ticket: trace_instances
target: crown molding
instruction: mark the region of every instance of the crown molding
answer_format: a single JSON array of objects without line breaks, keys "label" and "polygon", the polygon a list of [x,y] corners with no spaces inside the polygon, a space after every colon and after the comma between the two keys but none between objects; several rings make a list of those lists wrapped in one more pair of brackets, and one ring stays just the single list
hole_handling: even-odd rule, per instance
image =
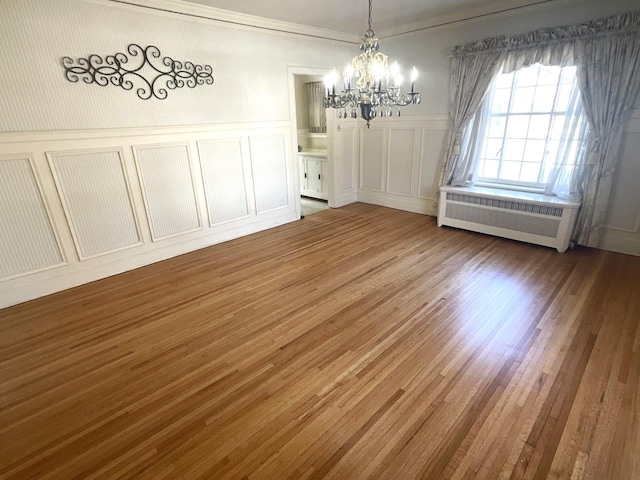
[{"label": "crown molding", "polygon": [[381,38],[397,36],[423,30],[445,26],[456,23],[472,21],[482,17],[495,16],[505,16],[519,14],[525,11],[529,11],[557,5],[577,2],[578,0],[497,0],[490,3],[472,6],[452,12],[437,14],[425,19],[391,28],[380,30],[378,36]]},{"label": "crown molding", "polygon": [[145,8],[160,12],[185,16],[224,23],[232,27],[248,27],[276,33],[298,35],[315,38],[359,44],[360,40],[359,36],[342,32],[260,17],[187,2],[180,0],[83,0],[92,3],[107,4],[112,6]]}]

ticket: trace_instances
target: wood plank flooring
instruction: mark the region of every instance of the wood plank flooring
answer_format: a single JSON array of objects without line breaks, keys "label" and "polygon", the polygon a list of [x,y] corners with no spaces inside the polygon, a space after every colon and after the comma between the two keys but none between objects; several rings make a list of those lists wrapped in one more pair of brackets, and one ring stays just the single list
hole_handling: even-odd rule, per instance
[{"label": "wood plank flooring", "polygon": [[369,205],[358,204],[322,212],[303,220],[0,311],[0,479],[419,479],[585,479],[640,480],[640,258],[588,249],[559,254],[549,249],[448,228],[438,229],[433,218]]}]

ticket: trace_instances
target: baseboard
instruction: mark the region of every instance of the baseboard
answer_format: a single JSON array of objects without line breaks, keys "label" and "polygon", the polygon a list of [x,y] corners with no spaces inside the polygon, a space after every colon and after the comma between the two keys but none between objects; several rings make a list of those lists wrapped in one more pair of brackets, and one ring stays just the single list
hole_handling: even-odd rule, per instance
[{"label": "baseboard", "polygon": [[600,249],[636,256],[640,256],[640,233],[627,232],[604,228],[598,247]]},{"label": "baseboard", "polygon": [[329,201],[329,206],[332,208],[339,208],[358,201],[358,195],[354,192],[349,193],[345,193],[341,194],[335,196],[335,201],[333,202]]},{"label": "baseboard", "polygon": [[80,262],[17,278],[3,282],[0,298],[0,309],[115,275],[220,243],[298,220],[296,212],[289,209],[285,211],[274,212],[259,220],[254,217],[249,219],[244,223],[233,223],[211,229],[206,232],[197,232],[197,237],[186,240],[167,241],[165,246],[159,246],[158,243],[137,246],[138,253],[132,255],[131,250],[120,256],[113,254],[111,261],[104,261],[105,257],[100,258],[100,262]]},{"label": "baseboard", "polygon": [[360,190],[357,195],[357,200],[361,202],[368,203],[421,214],[432,216],[436,216],[435,199],[427,198],[420,198],[404,196],[400,196],[381,192],[375,192]]}]

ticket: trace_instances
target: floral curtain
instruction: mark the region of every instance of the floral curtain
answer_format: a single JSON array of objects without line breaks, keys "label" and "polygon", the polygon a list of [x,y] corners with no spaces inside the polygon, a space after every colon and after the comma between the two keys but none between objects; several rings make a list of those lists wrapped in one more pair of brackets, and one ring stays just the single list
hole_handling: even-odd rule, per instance
[{"label": "floral curtain", "polygon": [[[465,137],[463,130],[480,110],[487,87],[500,68],[506,73],[537,63],[562,66],[577,65],[580,97],[589,125],[588,141],[590,154],[581,156],[585,160],[573,173],[577,176],[570,180],[570,196],[582,197],[582,205],[573,238],[581,245],[597,246],[608,203],[613,175],[617,164],[617,154],[620,144],[622,126],[629,117],[636,99],[640,93],[640,11],[610,17],[577,25],[540,29],[523,35],[495,37],[457,47],[452,50],[451,87],[453,99],[471,99],[480,101],[451,101],[451,134],[453,139],[450,143],[440,184],[465,185],[472,179],[468,173],[472,168],[473,155],[457,154],[454,144],[460,145],[460,140]],[[473,69],[481,59],[496,58],[496,65],[488,64],[483,73],[489,78],[482,81],[476,78],[478,72]],[[454,172],[464,172],[467,182],[455,178]],[[562,171],[552,174],[552,182],[557,183]],[[554,185],[549,185],[546,193],[557,193]],[[469,72],[470,79],[461,78],[460,74]],[[574,123],[571,127],[576,129],[578,124]]]}]

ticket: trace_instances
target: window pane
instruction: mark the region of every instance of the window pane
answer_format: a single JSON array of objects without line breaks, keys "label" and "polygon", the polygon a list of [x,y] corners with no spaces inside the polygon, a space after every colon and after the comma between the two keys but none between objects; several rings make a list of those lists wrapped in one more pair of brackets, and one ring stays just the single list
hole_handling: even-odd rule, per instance
[{"label": "window pane", "polygon": [[519,138],[523,139],[527,137],[527,133],[529,126],[529,120],[530,116],[526,115],[513,115],[509,116],[508,125],[506,135],[507,138]]},{"label": "window pane", "polygon": [[555,95],[557,88],[555,84],[551,86],[547,86],[537,87],[535,94],[532,111],[537,112],[548,112],[552,110],[555,97]]},{"label": "window pane", "polygon": [[539,139],[546,139],[549,129],[550,115],[535,115],[531,117],[531,119],[528,134],[528,138]]},{"label": "window pane", "polygon": [[525,140],[521,140],[507,139],[505,142],[503,158],[506,160],[514,160],[521,161],[524,153]]},{"label": "window pane", "polygon": [[505,161],[500,175],[500,178],[507,180],[513,180],[518,181],[520,178],[520,169],[521,163],[517,162]]},{"label": "window pane", "polygon": [[537,85],[552,85],[554,88],[554,92],[559,79],[560,69],[557,67],[540,66],[539,75]]},{"label": "window pane", "polygon": [[482,163],[481,173],[480,175],[485,178],[498,178],[499,160],[491,160],[485,159]]},{"label": "window pane", "polygon": [[541,165],[536,163],[526,163],[528,162],[522,164],[520,176],[520,180],[522,181],[535,183],[538,182],[538,177]]},{"label": "window pane", "polygon": [[536,84],[538,73],[538,69],[536,65],[531,67],[519,69],[516,73],[516,86],[517,88],[529,86],[535,86]]},{"label": "window pane", "polygon": [[491,110],[492,113],[506,113],[508,110],[510,97],[511,93],[511,89],[499,89],[494,92]]},{"label": "window pane", "polygon": [[508,88],[510,91],[512,84],[514,75],[513,71],[512,73],[506,74],[499,74],[496,79],[495,88]]},{"label": "window pane", "polygon": [[574,85],[562,85],[559,90],[557,97],[556,105],[555,110],[561,112],[565,112],[569,105],[573,93]]},{"label": "window pane", "polygon": [[556,140],[561,138],[564,128],[564,124],[566,119],[566,115],[555,115],[553,119],[552,125],[550,133],[549,138]]},{"label": "window pane", "polygon": [[[540,186],[557,168],[558,161],[564,161],[564,157],[558,160],[558,151],[567,152],[569,163],[574,163],[582,144],[579,140],[581,132],[571,132],[575,138],[562,138],[567,117],[566,108],[577,93],[576,68],[535,65],[508,75],[499,74],[493,84],[491,113],[482,134],[482,154],[477,173],[482,178],[522,185]],[[568,172],[575,167],[570,165],[562,168]]]},{"label": "window pane", "polygon": [[544,159],[545,163],[555,163],[558,153],[560,141],[558,140],[548,140]]},{"label": "window pane", "polygon": [[531,162],[542,162],[544,157],[546,140],[527,140],[525,149],[524,154],[524,161]]},{"label": "window pane", "polygon": [[500,153],[502,148],[503,140],[501,139],[488,139],[486,142],[486,146],[484,154],[484,157],[488,159],[500,159]]},{"label": "window pane", "polygon": [[489,123],[489,130],[488,137],[501,138],[504,136],[506,121],[506,117],[491,117]]},{"label": "window pane", "polygon": [[514,92],[513,99],[512,112],[517,113],[529,113],[532,107],[535,93],[535,87],[528,87],[524,88],[519,88]]}]

